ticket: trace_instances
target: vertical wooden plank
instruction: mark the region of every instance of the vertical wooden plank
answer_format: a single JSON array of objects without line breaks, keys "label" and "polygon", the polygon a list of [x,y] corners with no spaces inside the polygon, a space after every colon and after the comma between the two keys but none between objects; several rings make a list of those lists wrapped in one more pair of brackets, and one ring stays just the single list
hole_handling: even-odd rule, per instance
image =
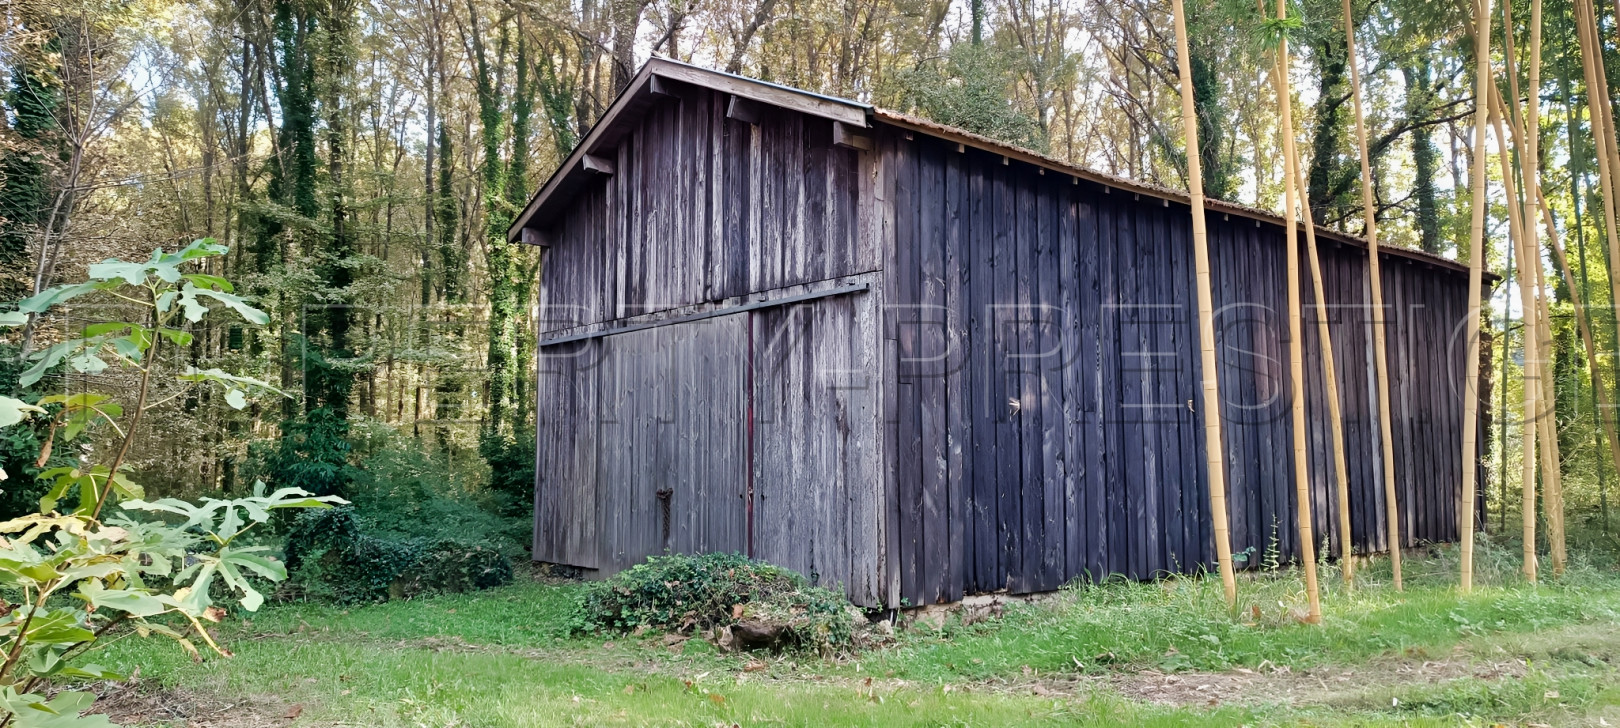
[{"label": "vertical wooden plank", "polygon": [[1042,537],[1041,561],[1037,584],[1041,590],[1056,590],[1065,580],[1067,570],[1066,555],[1065,432],[1067,428],[1063,398],[1063,339],[1065,327],[1058,258],[1060,242],[1060,192],[1067,191],[1050,183],[1047,177],[1036,177],[1037,234],[1034,260],[1038,285],[1035,315],[1036,358],[1030,359],[1038,389],[1037,411],[1040,417],[1039,459],[1041,466],[1042,508],[1039,513]]},{"label": "vertical wooden plank", "polygon": [[846,392],[848,397],[849,455],[844,461],[845,480],[850,494],[848,537],[850,545],[850,598],[859,606],[878,607],[886,597],[879,576],[883,573],[881,542],[882,532],[883,477],[880,446],[884,424],[881,409],[881,389],[879,383],[881,329],[876,295],[869,294],[853,298],[849,339],[851,370]]},{"label": "vertical wooden plank", "polygon": [[875,200],[874,223],[877,229],[872,247],[883,262],[883,275],[876,302],[880,319],[882,368],[880,378],[884,444],[882,463],[884,474],[884,574],[885,604],[894,607],[901,603],[902,592],[899,435],[900,427],[897,322],[893,311],[899,295],[898,235],[896,228],[898,213],[895,179],[901,162],[894,134],[880,136],[881,154],[876,156],[873,167]]},{"label": "vertical wooden plank", "polygon": [[948,476],[946,454],[947,441],[945,363],[940,357],[945,350],[944,229],[945,218],[943,149],[935,142],[918,140],[913,147],[918,158],[919,190],[917,251],[918,281],[916,394],[919,419],[923,554],[919,583],[922,595],[930,604],[942,601],[947,593],[946,579],[950,561]]},{"label": "vertical wooden plank", "polygon": [[1017,179],[1017,230],[1015,248],[1016,273],[1015,312],[1017,346],[1015,364],[1018,410],[1015,420],[1021,437],[1018,458],[1021,469],[1021,506],[1019,518],[1022,545],[1020,566],[1010,589],[1016,593],[1038,590],[1040,584],[1041,562],[1044,551],[1043,516],[1045,494],[1041,459],[1042,423],[1039,361],[1036,315],[1040,295],[1036,256],[1039,244],[1038,183],[1026,169],[1018,168],[1010,176]]},{"label": "vertical wooden plank", "polygon": [[1086,423],[1083,416],[1082,378],[1087,370],[1082,348],[1083,335],[1081,289],[1084,284],[1078,257],[1095,255],[1094,248],[1088,248],[1082,253],[1079,243],[1080,208],[1074,187],[1058,189],[1059,222],[1054,243],[1057,248],[1058,305],[1062,311],[1060,383],[1063,471],[1063,513],[1062,528],[1064,559],[1063,579],[1067,581],[1086,575],[1085,538],[1098,514],[1084,508],[1085,454]]},{"label": "vertical wooden plank", "polygon": [[[885,384],[886,360],[884,354],[883,298],[886,279],[879,275],[872,290],[856,302],[851,338],[851,356],[855,367],[865,378],[854,386],[851,408],[851,441],[855,454],[846,465],[851,491],[851,599],[862,606],[877,607],[890,601],[886,578],[888,574],[886,539],[891,525],[885,517],[886,498],[891,491],[886,459],[891,454],[885,397],[890,390]],[[878,151],[866,150],[849,153],[852,167],[848,170],[855,189],[850,191],[846,210],[850,217],[852,260],[858,260],[870,250],[872,255],[881,241],[884,194],[878,184],[881,161]]]},{"label": "vertical wooden plank", "polygon": [[916,143],[910,140],[897,140],[895,189],[896,221],[895,253],[898,285],[891,307],[897,319],[898,376],[897,413],[899,424],[898,461],[901,549],[901,597],[917,605],[924,598],[923,565],[924,533],[922,427],[919,409],[918,364],[920,347],[917,305],[920,301],[919,245],[920,168]]},{"label": "vertical wooden plank", "polygon": [[1144,531],[1148,521],[1147,480],[1152,469],[1150,446],[1143,417],[1145,393],[1145,373],[1141,319],[1142,293],[1138,270],[1148,262],[1140,253],[1149,241],[1144,233],[1138,229],[1140,211],[1137,205],[1126,203],[1116,219],[1120,246],[1117,267],[1119,282],[1119,330],[1122,439],[1121,457],[1124,477],[1120,483],[1126,542],[1122,544],[1126,558],[1125,574],[1132,579],[1143,579],[1147,573],[1147,541]]},{"label": "vertical wooden plank", "polygon": [[1076,369],[1081,406],[1084,458],[1083,500],[1081,510],[1085,520],[1082,549],[1084,567],[1092,581],[1100,582],[1110,574],[1105,554],[1108,513],[1105,491],[1108,480],[1105,429],[1110,410],[1104,400],[1104,372],[1110,367],[1105,359],[1105,324],[1108,318],[1104,308],[1103,280],[1107,275],[1103,262],[1108,256],[1109,241],[1100,229],[1101,203],[1082,194],[1077,210],[1077,234],[1074,244],[1079,264],[1079,306],[1076,313],[1080,328],[1080,362]]},{"label": "vertical wooden plank", "polygon": [[965,399],[967,392],[964,380],[967,374],[964,346],[968,344],[966,325],[966,291],[970,274],[965,248],[967,235],[971,225],[971,202],[963,173],[962,154],[946,151],[945,156],[943,262],[944,288],[942,302],[945,320],[943,359],[945,392],[943,409],[946,422],[945,464],[948,537],[949,542],[944,594],[946,601],[959,601],[964,594],[969,553],[965,535],[972,517],[968,497],[971,475],[966,472],[966,450],[969,446],[970,409]]},{"label": "vertical wooden plank", "polygon": [[1023,563],[1022,492],[1022,469],[1020,463],[1021,433],[1017,416],[1012,413],[1012,403],[1019,401],[1020,385],[1018,372],[1016,324],[1018,313],[1016,309],[1018,282],[1017,276],[1018,184],[1006,165],[997,166],[992,162],[995,185],[996,214],[1001,222],[993,230],[993,266],[996,271],[993,296],[993,362],[995,377],[993,388],[997,427],[996,456],[997,468],[996,489],[998,530],[1000,534],[1000,556],[997,561],[996,582],[998,588],[1019,589],[1014,581]]},{"label": "vertical wooden plank", "polygon": [[1001,386],[997,381],[995,312],[993,308],[995,275],[993,233],[1000,220],[995,198],[996,185],[981,155],[966,157],[972,210],[972,235],[967,246],[971,264],[968,282],[967,306],[972,440],[971,516],[972,566],[972,590],[992,591],[1001,587],[996,576],[1001,550],[998,526],[997,455],[997,433]]}]

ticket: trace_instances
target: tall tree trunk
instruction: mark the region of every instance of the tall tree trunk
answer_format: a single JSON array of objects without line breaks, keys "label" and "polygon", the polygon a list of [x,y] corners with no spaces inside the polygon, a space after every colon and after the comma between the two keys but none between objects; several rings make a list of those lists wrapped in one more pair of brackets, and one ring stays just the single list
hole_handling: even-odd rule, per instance
[{"label": "tall tree trunk", "polygon": [[1326,34],[1316,45],[1316,63],[1318,70],[1318,93],[1315,112],[1316,127],[1313,136],[1307,203],[1316,219],[1332,220],[1341,218],[1340,186],[1348,177],[1344,171],[1341,151],[1344,147],[1346,62],[1345,47],[1334,35]]},{"label": "tall tree trunk", "polygon": [[1403,68],[1403,76],[1406,82],[1408,114],[1412,124],[1411,141],[1414,176],[1412,192],[1416,209],[1416,224],[1421,249],[1432,254],[1441,254],[1443,247],[1440,216],[1435,183],[1436,176],[1439,172],[1440,154],[1433,140],[1432,128],[1428,123],[1432,114],[1429,103],[1432,96],[1432,66],[1428,54],[1422,54],[1416,64]]}]

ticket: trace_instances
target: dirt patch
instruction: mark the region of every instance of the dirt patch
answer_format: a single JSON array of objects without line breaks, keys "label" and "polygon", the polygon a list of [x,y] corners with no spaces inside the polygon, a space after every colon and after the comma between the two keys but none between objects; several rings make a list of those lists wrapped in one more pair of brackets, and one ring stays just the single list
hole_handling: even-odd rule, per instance
[{"label": "dirt patch", "polygon": [[1460,650],[1453,655],[1441,660],[1387,659],[1350,667],[1324,667],[1300,670],[1266,666],[1259,670],[1240,669],[1216,673],[1206,672],[1165,673],[1149,670],[1130,675],[1119,675],[1106,680],[1108,685],[1124,696],[1141,701],[1174,706],[1213,706],[1225,704],[1318,704],[1333,703],[1374,690],[1425,684],[1438,684],[1464,678],[1473,678],[1492,681],[1522,677],[1529,670],[1526,661],[1516,657],[1488,660],[1478,659]]},{"label": "dirt patch", "polygon": [[[168,726],[193,728],[279,728],[293,723],[304,711],[304,705],[262,697],[225,698],[195,691],[163,689],[136,679],[130,681],[97,685],[94,691],[99,695],[92,712],[107,715],[115,724],[135,726]],[[299,725],[311,725],[300,721]]]}]

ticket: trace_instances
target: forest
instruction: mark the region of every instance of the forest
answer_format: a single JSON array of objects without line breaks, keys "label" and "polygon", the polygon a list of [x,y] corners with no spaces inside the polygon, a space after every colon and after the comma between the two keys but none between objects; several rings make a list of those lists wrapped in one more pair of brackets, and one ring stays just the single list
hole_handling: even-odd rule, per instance
[{"label": "forest", "polygon": [[[107,257],[131,257],[160,243],[213,237],[231,249],[208,270],[238,282],[272,317],[260,332],[225,324],[204,330],[181,352],[187,364],[241,370],[303,395],[238,411],[206,393],[178,398],[157,410],[136,466],[165,494],[240,492],[267,475],[321,493],[342,493],[380,451],[420,453],[468,493],[527,503],[533,326],[526,324],[539,260],[535,251],[503,242],[512,216],[653,53],[920,115],[1130,179],[1185,189],[1172,26],[1165,2],[893,3],[748,3],[421,4],[303,3],[12,3],[3,48],[9,75],[0,209],[7,297],[32,295]],[[1367,103],[1369,150],[1381,241],[1467,260],[1473,111],[1471,7],[1455,2],[1377,2],[1355,8]],[[1599,181],[1572,3],[1547,2],[1540,133],[1544,196],[1577,277],[1568,291],[1548,251],[1556,417],[1571,509],[1601,520],[1614,467],[1601,442],[1591,377],[1614,383],[1615,340]],[[1252,6],[1228,2],[1189,2],[1190,56],[1205,193],[1215,198],[1280,211],[1283,185],[1277,111],[1265,66],[1265,20]],[[1296,8],[1292,84],[1309,207],[1317,223],[1357,235],[1364,226],[1340,4],[1323,0]],[[1486,269],[1503,274],[1485,324],[1497,349],[1515,353],[1519,314],[1506,247],[1508,220],[1500,166],[1489,161]],[[1498,418],[1487,442],[1491,512],[1515,508],[1518,413]],[[1589,372],[1570,310],[1590,307],[1601,370]],[[1498,400],[1512,403],[1518,355],[1495,356]],[[1511,19],[1521,55],[1528,43],[1529,4],[1504,6],[1492,23]],[[1599,13],[1603,38],[1614,39],[1612,14]]]},{"label": "forest", "polygon": [[[1421,250],[1486,272],[1477,339],[1484,522],[1477,550],[1436,545],[1408,567],[1418,607],[1446,636],[1417,631],[1383,646],[1463,650],[1468,642],[1545,607],[1522,631],[1600,626],[1583,654],[1609,666],[1619,651],[1614,396],[1620,385],[1620,0],[11,0],[0,9],[0,727],[89,709],[29,691],[57,682],[104,680],[94,692],[131,724],[156,724],[155,702],[182,700],[192,717],[272,674],[279,654],[244,648],[236,677],[212,676],[144,648],[117,646],[98,658],[119,670],[65,666],[126,618],[98,621],[95,612],[115,607],[181,651],[229,654],[246,627],[210,627],[267,603],[266,630],[297,634],[318,618],[342,633],[456,639],[565,654],[542,701],[511,714],[395,692],[421,675],[367,674],[371,704],[351,705],[350,688],[322,684],[303,700],[333,720],[385,706],[397,724],[551,724],[540,717],[598,691],[597,722],[660,723],[656,706],[695,695],[690,718],[714,722],[772,714],[768,692],[728,702],[709,674],[773,675],[801,670],[803,648],[848,659],[816,669],[858,683],[848,644],[884,646],[893,695],[910,695],[907,679],[945,684],[942,704],[965,699],[960,716],[1032,715],[1031,725],[1087,711],[1103,722],[1242,722],[1272,714],[1142,708],[1135,693],[1101,698],[1035,675],[1111,667],[1228,672],[1286,663],[1266,640],[1225,653],[1232,621],[1260,631],[1331,620],[1403,636],[1378,586],[1401,588],[1400,562],[1371,559],[1354,592],[1327,553],[1225,595],[1235,617],[1205,619],[1209,587],[1078,587],[1053,611],[1006,606],[1008,640],[1087,614],[1130,622],[1120,611],[1146,600],[1171,633],[1138,635],[1145,649],[1110,640],[1103,632],[1063,635],[1074,655],[1005,658],[967,614],[935,628],[877,635],[837,620],[831,596],[762,564],[750,597],[790,613],[796,652],[756,660],[685,647],[693,626],[656,623],[612,594],[529,574],[535,479],[538,248],[508,243],[508,228],[535,192],[654,56],[905,112],[1103,173],[1302,219],[1383,245]],[[1451,687],[1419,699],[1425,717],[1616,717],[1611,668],[1573,663],[1534,675],[1537,695],[1500,697],[1496,714]],[[655,631],[634,659],[667,660],[662,684],[593,671],[601,632]],[[835,721],[925,724],[939,716],[885,706],[870,677]],[[96,525],[104,504],[185,522],[170,529],[123,524],[108,541],[53,517]],[[682,564],[687,577],[625,572],[661,594],[751,567]],[[1376,654],[1281,639],[1299,665],[1367,664]],[[70,594],[89,605],[53,638],[30,622]],[[1021,697],[943,698],[957,681],[1011,680]],[[460,592],[490,588],[540,627],[504,628],[488,604]],[[159,695],[120,684],[130,665],[166,666]],[[150,556],[107,564],[145,537],[175,575],[150,571]],[[1569,573],[1590,581],[1522,593],[1515,573],[1548,579]],[[1459,607],[1457,561],[1485,593]],[[255,698],[259,713],[302,711]]]}]

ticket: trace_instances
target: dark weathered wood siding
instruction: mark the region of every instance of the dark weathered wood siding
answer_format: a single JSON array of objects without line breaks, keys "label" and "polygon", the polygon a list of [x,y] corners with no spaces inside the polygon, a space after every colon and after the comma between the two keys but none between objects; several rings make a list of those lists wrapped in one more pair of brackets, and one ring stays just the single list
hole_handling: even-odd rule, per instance
[{"label": "dark weathered wood siding", "polygon": [[[726,93],[672,82],[613,134],[612,174],[571,182],[578,194],[539,221],[548,248],[542,265],[534,558],[611,573],[663,552],[736,551],[788,566],[867,605],[937,602],[980,591],[1053,589],[1072,579],[1195,571],[1213,559],[1202,438],[1189,214],[1185,205],[1133,193],[879,123],[867,152],[835,145],[830,120],[765,106],[754,124],[728,118]],[[1278,224],[1214,212],[1211,233],[1234,548],[1257,566],[1274,545],[1283,560],[1295,554],[1282,232]],[[1464,277],[1457,272],[1391,256],[1385,266],[1404,543],[1455,539],[1460,409],[1452,386],[1462,355],[1452,338],[1464,311]],[[1363,248],[1322,241],[1328,305],[1307,312],[1330,317],[1339,369],[1358,549],[1382,550],[1385,544]],[[1309,441],[1317,533],[1332,535],[1336,518],[1316,330],[1307,324]]]},{"label": "dark weathered wood siding", "polygon": [[565,217],[552,223],[553,243],[541,276],[541,333],[617,320],[877,270],[881,265],[874,239],[858,235],[858,153],[831,145],[831,123],[792,113],[769,114],[758,127],[725,117],[725,94],[683,85],[680,97],[656,104],[620,142],[614,155],[615,173],[581,192]]},{"label": "dark weathered wood siding", "polygon": [[[1188,208],[1099,186],[930,138],[893,132],[881,135],[881,205],[893,207],[892,255],[884,273],[891,309],[884,335],[892,341],[896,404],[888,419],[895,443],[889,508],[896,530],[901,596],[913,603],[948,601],[974,591],[1048,591],[1072,579],[1120,574],[1137,579],[1200,569],[1213,560],[1201,421],[1196,412],[1200,378]],[[1234,550],[1258,564],[1271,547],[1285,560],[1297,554],[1290,429],[1283,229],[1216,213],[1210,227]],[[1450,340],[1464,314],[1465,280],[1460,274],[1390,256],[1384,266],[1404,543],[1456,538],[1461,408],[1452,386],[1463,351]],[[1324,240],[1320,245],[1328,306],[1316,307],[1307,281],[1306,353],[1309,442],[1316,532],[1336,539],[1336,503],[1315,316],[1328,315],[1339,369],[1356,545],[1362,551],[1386,549],[1372,380],[1365,249]]]},{"label": "dark weathered wood siding", "polygon": [[[655,104],[617,144],[614,174],[585,187],[563,217],[552,222],[541,275],[535,558],[614,573],[657,553],[739,552],[795,569],[828,586],[842,586],[858,603],[876,605],[889,598],[881,589],[877,295],[870,289],[881,258],[860,203],[860,168],[874,157],[832,145],[831,123],[792,113],[767,113],[757,125],[726,118],[725,94],[677,84],[678,96]],[[857,285],[865,290],[680,323],[673,319]],[[653,323],[656,327],[548,346],[545,342],[608,328]]]}]

